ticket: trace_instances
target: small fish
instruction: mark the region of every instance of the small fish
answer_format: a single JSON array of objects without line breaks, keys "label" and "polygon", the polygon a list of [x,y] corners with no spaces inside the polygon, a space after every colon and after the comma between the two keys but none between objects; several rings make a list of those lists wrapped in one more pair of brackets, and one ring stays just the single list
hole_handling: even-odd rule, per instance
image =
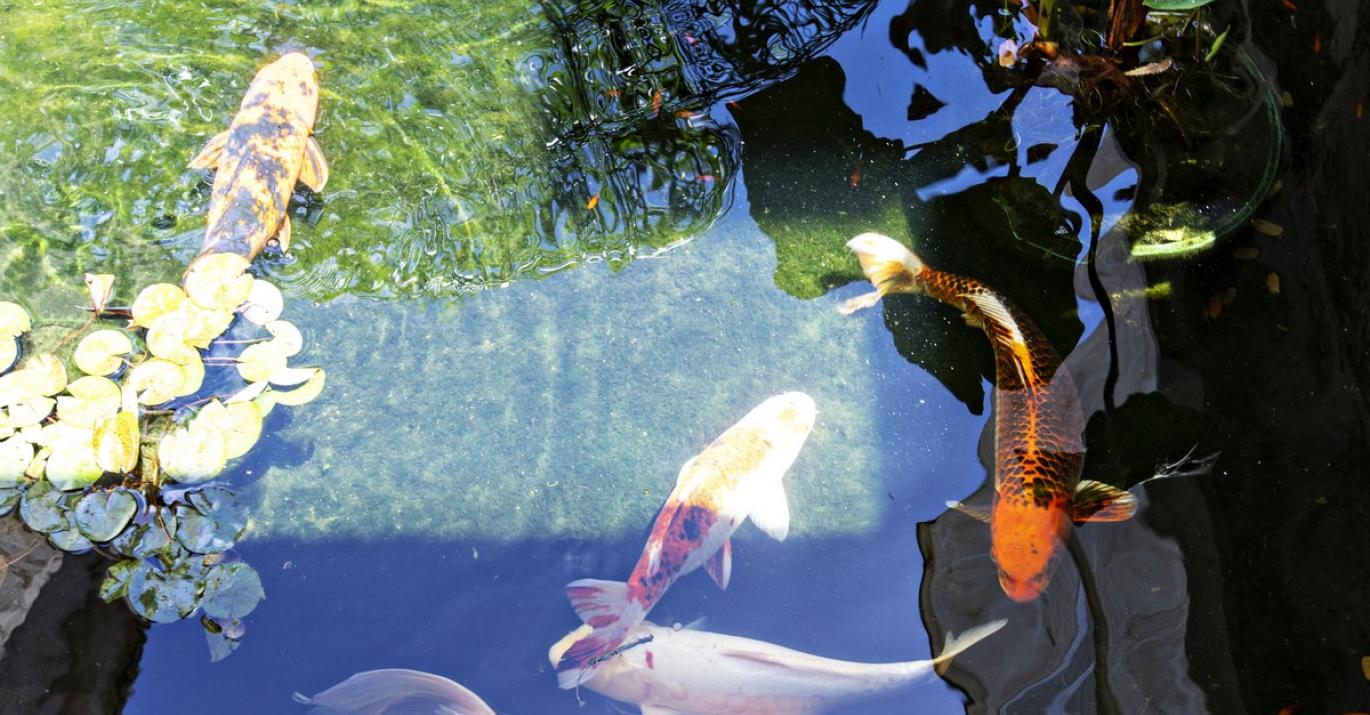
[{"label": "small fish", "polygon": [[1015,601],[1026,602],[1037,598],[1045,589],[1066,545],[1072,523],[1090,521],[1119,521],[1131,518],[1136,508],[1135,495],[1097,481],[1080,481],[1085,449],[1082,437],[1084,420],[1076,388],[1068,371],[1041,331],[1003,296],[976,280],[934,270],[903,245],[883,234],[865,233],[848,242],[876,290],[845,302],[840,310],[846,314],[873,306],[887,293],[922,293],[961,310],[968,324],[984,329],[991,342],[996,361],[994,498],[988,515],[957,504],[964,511],[991,524],[991,552],[1003,592]]},{"label": "small fish", "polygon": [[659,89],[653,93],[651,100],[651,105],[653,113],[659,113],[662,107],[663,101],[663,96],[662,91]]},{"label": "small fish", "polygon": [[256,74],[228,130],[213,137],[188,166],[197,169],[217,169],[209,206],[207,230],[199,256],[223,252],[237,253],[252,259],[274,238],[283,252],[288,251],[292,229],[286,207],[298,181],[319,192],[328,180],[329,170],[319,145],[311,134],[315,122],[319,92],[313,64],[306,55],[292,51],[262,69]]},{"label": "small fish", "polygon": [[316,706],[310,711],[319,715],[399,715],[403,713],[425,712],[461,715],[495,715],[494,711],[478,696],[454,681],[425,672],[403,669],[382,669],[358,673],[312,697],[307,697],[299,693],[292,694],[296,703]]},{"label": "small fish", "polygon": [[864,160],[859,158],[850,176],[849,184],[849,188],[854,189],[859,187],[862,179],[862,173]]},{"label": "small fish", "polygon": [[703,566],[721,589],[728,586],[731,568],[731,534],[748,518],[767,535],[783,542],[789,531],[789,511],[782,480],[812,429],[817,412],[813,400],[804,393],[790,392],[765,400],[681,468],[676,485],[656,519],[642,554],[626,583],[589,579],[577,580],[565,588],[576,612],[593,630],[567,650],[557,665],[560,688],[577,687],[603,665],[603,657],[624,642],[630,630],[639,624],[675,580]]},{"label": "small fish", "polygon": [[599,202],[600,197],[600,193],[597,192],[589,199],[586,205],[586,210],[594,210]]},{"label": "small fish", "polygon": [[[825,712],[839,705],[913,686],[934,683],[953,657],[1003,627],[1005,621],[997,620],[949,638],[940,656],[931,660],[890,663],[861,663],[824,658],[752,639],[688,629],[666,628],[643,621],[626,635],[633,646],[615,655],[583,686],[612,698],[640,706],[644,715],[709,715],[717,713],[745,713],[749,715],[815,714]],[[592,630],[586,624],[551,646],[548,657],[553,664],[561,661],[565,652]]]}]

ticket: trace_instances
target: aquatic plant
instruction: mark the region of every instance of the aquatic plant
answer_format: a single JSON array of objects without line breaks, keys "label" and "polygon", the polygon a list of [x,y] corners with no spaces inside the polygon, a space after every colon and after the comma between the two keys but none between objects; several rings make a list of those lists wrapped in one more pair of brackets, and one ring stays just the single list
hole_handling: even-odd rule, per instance
[{"label": "aquatic plant", "polygon": [[64,551],[77,554],[95,550],[114,559],[100,593],[107,600],[124,599],[135,613],[153,622],[177,621],[200,611],[213,659],[230,654],[245,630],[241,621],[264,595],[259,577],[248,564],[233,561],[230,551],[247,527],[246,511],[229,487],[210,482],[258,443],[265,417],[277,407],[305,404],[321,393],[326,377],[322,368],[287,365],[303,346],[299,330],[281,318],[283,299],[275,285],[247,273],[247,258],[222,252],[193,263],[182,286],[159,282],[143,288],[128,307],[110,307],[114,276],[86,274],[89,318],[77,324],[56,320],[35,326],[27,309],[13,302],[0,302],[0,517],[17,509],[24,524]]}]

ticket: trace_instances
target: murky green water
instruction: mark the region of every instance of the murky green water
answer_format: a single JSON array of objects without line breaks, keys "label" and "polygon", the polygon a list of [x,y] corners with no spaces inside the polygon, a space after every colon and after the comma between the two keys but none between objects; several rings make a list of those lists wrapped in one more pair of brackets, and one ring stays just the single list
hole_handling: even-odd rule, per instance
[{"label": "murky green water", "polygon": [[[783,545],[739,529],[732,585],[722,593],[700,574],[682,579],[652,615],[660,623],[708,618],[706,628],[856,661],[926,659],[947,632],[1007,617],[1000,643],[966,653],[941,683],[841,712],[957,712],[1041,712],[1356,711],[1366,704],[1365,551],[1353,537],[1367,515],[1359,475],[1365,431],[1364,227],[1363,194],[1365,31],[1346,8],[1213,5],[1171,72],[1137,79],[1132,94],[1108,95],[1088,72],[1058,64],[1039,76],[996,64],[1000,39],[1031,32],[1026,20],[995,3],[669,0],[665,2],[140,2],[0,1],[0,298],[25,305],[48,337],[80,324],[82,271],[117,274],[116,304],[152,281],[175,281],[199,248],[210,191],[205,173],[184,168],[206,139],[225,128],[255,70],[289,48],[312,55],[323,87],[316,134],[333,171],[325,191],[294,196],[292,255],[265,254],[253,270],[279,284],[308,347],[297,362],[326,366],[329,385],[316,402],[272,413],[262,442],[223,476],[250,514],[250,529],[231,554],[259,570],[268,597],[247,619],[239,650],[211,664],[197,619],[151,627],[94,597],[106,561],[99,553],[65,560],[0,653],[0,711],[299,712],[290,692],[315,693],[362,669],[409,666],[459,679],[502,712],[623,712],[608,698],[558,691],[544,649],[577,624],[562,587],[574,578],[624,578],[681,465],[764,397],[797,388],[814,396],[819,422],[787,479],[794,528]],[[986,529],[943,506],[972,496],[991,464],[993,360],[983,336],[942,305],[910,296],[854,318],[836,313],[861,274],[842,244],[867,229],[911,240],[931,265],[985,280],[1034,318],[1073,371],[1088,418],[1086,477],[1129,487],[1190,448],[1223,453],[1211,475],[1138,487],[1145,507],[1131,523],[1088,525],[1042,600],[1015,605],[997,588]],[[1102,9],[1083,4],[1067,23],[1093,23]],[[1216,33],[1230,26],[1227,43],[1204,59]]]}]

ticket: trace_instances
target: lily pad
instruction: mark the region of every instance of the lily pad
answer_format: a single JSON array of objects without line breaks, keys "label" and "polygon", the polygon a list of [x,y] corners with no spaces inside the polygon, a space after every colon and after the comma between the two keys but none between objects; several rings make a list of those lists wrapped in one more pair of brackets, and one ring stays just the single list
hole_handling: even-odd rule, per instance
[{"label": "lily pad", "polygon": [[184,619],[196,609],[198,589],[196,581],[192,575],[181,569],[165,572],[156,570],[143,561],[131,574],[127,588],[127,601],[135,613],[152,622],[166,623]]},{"label": "lily pad", "polygon": [[215,430],[224,436],[226,448],[226,458],[231,459],[244,455],[258,441],[262,430],[262,416],[256,404],[252,402],[239,402],[227,405],[213,399],[201,411],[195,422],[196,428]]},{"label": "lily pad", "polygon": [[263,343],[259,343],[248,346],[241,354],[238,359],[238,370],[243,379],[249,382],[255,382],[266,381],[275,373],[286,368],[287,362],[287,356],[274,340]]},{"label": "lily pad", "polygon": [[297,406],[305,404],[317,398],[324,386],[326,378],[325,370],[316,367],[316,374],[302,385],[292,390],[286,391],[273,390],[271,394],[275,404],[290,406]]},{"label": "lily pad", "polygon": [[204,591],[200,605],[206,615],[218,619],[239,619],[249,614],[265,596],[260,578],[256,571],[246,563],[221,563],[214,566],[206,577]]},{"label": "lily pad", "polygon": [[84,495],[76,504],[75,513],[75,521],[81,533],[93,542],[108,542],[118,536],[130,522],[138,507],[138,502],[135,496],[127,489],[118,488],[110,491],[93,491]]},{"label": "lily pad", "polygon": [[132,315],[134,322],[138,325],[146,327],[151,325],[157,318],[178,309],[186,299],[186,293],[176,285],[165,283],[151,285],[143,289],[134,301],[132,308]]},{"label": "lily pad", "polygon": [[107,473],[131,473],[138,463],[140,434],[137,417],[129,412],[120,412],[99,423],[93,434],[93,444],[95,451],[97,465]]},{"label": "lily pad", "polygon": [[254,278],[244,273],[250,263],[246,257],[232,253],[215,253],[198,259],[191,265],[184,283],[186,293],[190,299],[202,307],[212,309],[233,310],[246,301],[251,291]]},{"label": "lily pad", "polygon": [[62,391],[67,385],[67,375],[64,365],[57,357],[49,353],[43,353],[32,357],[24,363],[24,370],[33,373],[35,382],[35,388],[41,395],[51,397]]},{"label": "lily pad", "polygon": [[260,279],[253,279],[252,288],[246,301],[239,310],[248,321],[258,325],[264,325],[278,319],[283,311],[284,305],[283,297],[280,291],[273,283]]},{"label": "lily pad", "polygon": [[177,397],[187,396],[199,391],[203,384],[205,369],[203,362],[197,354],[193,359],[179,366],[182,377],[181,385],[176,392]]},{"label": "lily pad", "polygon": [[247,510],[237,502],[235,495],[226,489],[212,488],[194,494],[190,497],[191,505],[177,507],[177,529],[175,533],[178,541],[189,551],[202,554],[222,552],[233,547],[247,527]]},{"label": "lily pad", "polygon": [[126,357],[133,349],[132,341],[125,333],[110,329],[102,329],[89,334],[79,343],[73,355],[73,359],[77,367],[88,375],[107,376],[119,370],[122,366]]},{"label": "lily pad", "polygon": [[177,482],[193,484],[211,479],[222,471],[227,459],[227,444],[224,435],[212,429],[194,429],[178,429],[167,434],[158,448],[158,458],[164,472]]},{"label": "lily pad", "polygon": [[195,348],[188,344],[188,326],[189,318],[185,312],[178,310],[158,317],[148,328],[145,339],[149,352],[154,356],[180,365],[198,356]]},{"label": "lily pad", "polygon": [[100,588],[100,597],[107,603],[111,603],[115,600],[126,595],[129,581],[135,571],[140,565],[140,559],[123,559],[110,566]]},{"label": "lily pad", "polygon": [[66,494],[43,482],[35,484],[24,492],[20,508],[20,517],[27,526],[42,533],[49,533],[66,528]]},{"label": "lily pad", "polygon": [[203,308],[191,301],[182,305],[180,311],[185,317],[185,338],[188,344],[201,349],[208,348],[211,342],[225,332],[233,322],[234,314],[231,310]]},{"label": "lily pad", "polygon": [[57,402],[49,397],[35,397],[23,402],[12,405],[6,409],[4,418],[0,420],[0,424],[10,429],[19,430],[32,425],[36,425],[46,418],[52,411]]},{"label": "lily pad", "polygon": [[31,319],[23,307],[11,302],[0,302],[0,338],[15,338],[31,329]]},{"label": "lily pad", "polygon": [[1150,9],[1164,11],[1189,11],[1210,4],[1214,0],[1143,0],[1142,4]]},{"label": "lily pad", "polygon": [[145,405],[157,405],[171,400],[181,388],[185,378],[177,364],[161,359],[153,359],[136,366],[125,383],[138,394],[138,402]]},{"label": "lily pad", "polygon": [[237,649],[240,644],[241,635],[244,630],[241,625],[241,621],[230,621],[227,625],[205,616],[201,621],[205,633],[210,655],[211,662],[217,662],[225,658]]},{"label": "lily pad", "polygon": [[179,551],[179,547],[173,536],[178,528],[174,508],[161,507],[149,511],[135,517],[135,525],[117,536],[111,543],[111,547],[122,555],[139,559],[170,551]]},{"label": "lily pad", "polygon": [[93,428],[96,424],[113,415],[119,410],[121,403],[121,390],[117,384],[104,377],[87,376],[72,382],[68,387],[68,395],[59,396],[57,400],[57,410],[59,419],[74,426],[84,428]]},{"label": "lily pad", "polygon": [[283,320],[277,320],[267,323],[264,327],[273,337],[272,342],[276,344],[284,355],[290,357],[299,353],[303,346],[303,338],[299,330],[293,323]]},{"label": "lily pad", "polygon": [[0,517],[8,516],[13,509],[19,504],[23,496],[23,491],[18,488],[0,488]]},{"label": "lily pad", "polygon": [[94,548],[94,544],[76,529],[69,527],[48,534],[48,540],[53,546],[69,553],[78,554],[84,553]]},{"label": "lily pad", "polygon": [[93,484],[104,472],[97,462],[94,447],[94,436],[91,430],[71,426],[59,422],[44,428],[44,436],[51,453],[47,459],[44,475],[51,484],[63,491],[77,490]]},{"label": "lily pad", "polygon": [[34,455],[34,445],[15,436],[0,442],[0,488],[14,487],[23,480],[25,471]]}]

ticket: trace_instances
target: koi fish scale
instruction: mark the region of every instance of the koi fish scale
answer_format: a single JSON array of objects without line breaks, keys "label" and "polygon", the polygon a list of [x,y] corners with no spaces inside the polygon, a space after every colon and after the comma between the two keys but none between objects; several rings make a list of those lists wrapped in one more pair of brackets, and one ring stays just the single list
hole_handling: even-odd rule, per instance
[{"label": "koi fish scale", "polygon": [[630,629],[637,626],[675,580],[703,566],[721,588],[726,588],[731,571],[731,535],[748,517],[770,536],[782,540],[788,532],[788,509],[781,480],[812,428],[816,412],[811,398],[801,393],[786,393],[763,402],[682,467],[675,486],[654,523],[648,541],[627,582],[582,579],[567,585],[567,594],[578,615],[592,630],[567,648],[558,663],[558,681],[563,688],[574,687],[593,675],[612,655]]},{"label": "koi fish scale", "polygon": [[990,340],[996,362],[994,499],[988,517],[991,529],[991,554],[999,567],[999,580],[1006,594],[1019,602],[1036,598],[1046,586],[1077,514],[1106,521],[1130,517],[1131,496],[1120,490],[1092,483],[1087,507],[1080,506],[1080,477],[1084,461],[1083,416],[1075,386],[1056,351],[1030,319],[1001,295],[976,280],[932,269],[894,239],[876,234],[862,234],[849,242],[876,291],[847,301],[841,310],[848,313],[870,306],[890,292],[922,293],[962,311],[968,322],[982,328]]},{"label": "koi fish scale", "polygon": [[289,199],[298,181],[320,191],[327,179],[328,166],[311,134],[317,110],[318,90],[311,61],[300,53],[289,53],[261,70],[255,77],[228,130],[214,137],[191,163],[192,168],[217,168],[208,214],[206,234],[200,255],[229,252],[254,258],[274,236],[284,251],[288,249],[291,229],[287,211]]}]

